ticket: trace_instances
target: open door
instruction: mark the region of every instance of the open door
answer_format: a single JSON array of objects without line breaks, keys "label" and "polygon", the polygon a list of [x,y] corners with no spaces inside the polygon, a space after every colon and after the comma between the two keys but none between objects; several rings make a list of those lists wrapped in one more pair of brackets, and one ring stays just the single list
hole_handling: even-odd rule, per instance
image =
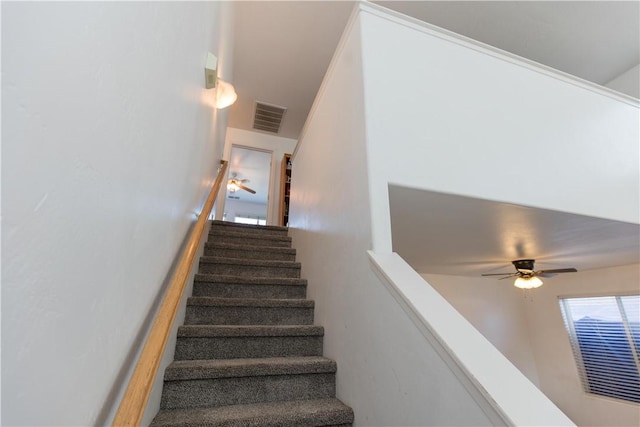
[{"label": "open door", "polygon": [[271,164],[272,152],[240,146],[232,145],[229,163],[229,171],[224,208],[223,220],[232,222],[263,225],[267,224],[269,211],[268,207],[271,176]]}]

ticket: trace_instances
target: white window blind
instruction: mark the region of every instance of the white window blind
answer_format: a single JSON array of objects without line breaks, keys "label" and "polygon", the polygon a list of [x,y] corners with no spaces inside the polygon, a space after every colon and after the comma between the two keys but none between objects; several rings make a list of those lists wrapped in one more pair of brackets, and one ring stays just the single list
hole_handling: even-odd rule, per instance
[{"label": "white window blind", "polygon": [[640,362],[638,354],[640,347],[640,295],[615,296],[584,298],[567,298],[559,300],[581,379],[585,392],[640,403]]}]

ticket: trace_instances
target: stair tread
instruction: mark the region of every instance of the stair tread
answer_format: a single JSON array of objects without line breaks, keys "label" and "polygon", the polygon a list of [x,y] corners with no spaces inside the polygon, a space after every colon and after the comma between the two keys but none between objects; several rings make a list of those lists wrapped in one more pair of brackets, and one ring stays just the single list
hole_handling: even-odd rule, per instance
[{"label": "stair tread", "polygon": [[195,338],[218,337],[257,337],[284,336],[324,336],[324,329],[322,326],[308,325],[183,325],[178,328],[178,337],[191,337]]},{"label": "stair tread", "polygon": [[202,256],[200,260],[201,263],[209,263],[231,265],[256,266],[288,268],[301,268],[301,263],[293,261],[269,260],[262,260],[239,258],[233,258],[213,256]]},{"label": "stair tread", "polygon": [[211,225],[228,227],[230,228],[257,230],[287,231],[288,231],[288,227],[281,226],[265,225],[261,225],[243,224],[226,221],[213,220]]},{"label": "stair tread", "polygon": [[251,277],[227,275],[223,275],[207,273],[199,273],[195,275],[195,281],[202,282],[218,283],[249,284],[281,285],[306,286],[307,284],[307,280],[298,278],[284,278],[262,277]]},{"label": "stair tread", "polygon": [[271,252],[289,254],[296,254],[296,248],[281,247],[275,246],[261,246],[255,245],[234,243],[218,242],[208,242],[204,245],[208,248],[225,249],[230,249],[252,251],[267,252]]},{"label": "stair tread", "polygon": [[191,360],[174,361],[167,368],[165,372],[165,381],[240,377],[307,374],[324,373],[336,373],[336,362],[321,356],[303,356],[301,357],[286,357],[231,359]]},{"label": "stair tread", "polygon": [[161,410],[150,425],[159,427],[164,426],[186,427],[197,426],[239,427],[305,427],[349,424],[353,422],[353,410],[337,399],[315,399],[311,400],[288,401],[227,406],[212,408]]},{"label": "stair tread", "polygon": [[253,233],[250,231],[219,228],[214,228],[212,227],[209,232],[209,236],[232,237],[237,237],[251,239],[267,240],[276,241],[285,241],[290,242],[292,241],[291,237],[285,234],[265,233]]},{"label": "stair tread", "polygon": [[301,263],[295,261],[296,250],[292,248],[287,227],[250,225],[213,221],[209,233],[209,241],[205,243],[205,255],[200,258],[200,272],[194,276],[194,295],[187,299],[186,324],[178,327],[175,360],[165,369],[161,409],[152,422],[152,426],[278,427],[347,426],[353,423],[353,410],[335,398],[336,362],[321,355],[324,327],[312,325],[314,301],[305,299],[307,280],[300,278]]},{"label": "stair tread", "polygon": [[230,307],[263,307],[286,308],[313,308],[315,304],[313,300],[301,299],[283,299],[261,298],[233,298],[207,297],[202,296],[198,297],[190,297],[187,301],[187,306],[207,306]]}]

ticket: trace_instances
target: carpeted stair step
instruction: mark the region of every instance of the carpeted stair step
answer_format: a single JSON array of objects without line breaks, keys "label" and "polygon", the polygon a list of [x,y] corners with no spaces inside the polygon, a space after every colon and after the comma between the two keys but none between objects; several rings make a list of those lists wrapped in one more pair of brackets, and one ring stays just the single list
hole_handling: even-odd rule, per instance
[{"label": "carpeted stair step", "polygon": [[193,296],[204,296],[230,298],[266,298],[287,299],[306,298],[306,291],[307,283],[306,279],[286,278],[253,278],[233,276],[202,274],[196,274],[194,279]]},{"label": "carpeted stair step", "polygon": [[249,232],[242,230],[229,229],[229,227],[222,228],[212,228],[209,233],[208,242],[213,242],[256,246],[279,247],[291,248],[291,237],[286,235],[270,234],[265,234]]},{"label": "carpeted stair step", "polygon": [[324,329],[319,326],[242,326],[186,325],[178,328],[177,340],[174,360],[183,360],[226,359],[241,358],[312,356],[322,356]]},{"label": "carpeted stair step", "polygon": [[265,260],[295,261],[296,252],[294,248],[279,247],[255,246],[223,243],[213,241],[205,244],[204,255],[220,257]]},{"label": "carpeted stair step", "polygon": [[188,299],[185,320],[185,325],[201,325],[205,324],[214,325],[313,325],[314,301],[301,299],[270,299],[240,298],[192,297]]},{"label": "carpeted stair step", "polygon": [[208,407],[266,402],[328,398],[335,396],[335,382],[336,362],[322,357],[275,358],[179,361],[171,364],[165,371],[165,379],[161,403],[161,409]]},{"label": "carpeted stair step", "polygon": [[314,302],[306,299],[307,280],[300,279],[301,265],[295,262],[295,250],[291,248],[291,238],[287,236],[287,228],[244,225],[213,221],[198,273],[195,277],[192,297],[187,300],[185,324],[178,329],[173,363],[166,369],[160,411],[152,422],[152,426],[283,427],[342,427],[353,426],[353,411],[335,398],[336,378],[336,363],[322,356],[324,328],[313,325]]},{"label": "carpeted stair step", "polygon": [[287,236],[289,228],[280,226],[265,226],[245,224],[214,220],[211,224],[211,230],[223,230],[232,231],[240,233],[251,233],[255,235],[264,235]]},{"label": "carpeted stair step", "polygon": [[204,256],[200,258],[199,273],[227,275],[246,277],[270,277],[293,278],[300,278],[300,271],[301,267],[300,263],[288,261],[276,261],[262,260],[242,259],[218,257],[210,257]]},{"label": "carpeted stair step", "polygon": [[276,298],[280,299],[291,298],[306,298],[307,294],[307,283],[306,279],[294,279],[274,277],[262,277],[258,278],[248,277],[228,276],[213,274],[196,274],[193,284],[193,296],[200,297],[245,298]]},{"label": "carpeted stair step", "polygon": [[152,423],[151,427],[193,427],[197,426],[236,427],[344,427],[351,426],[354,418],[353,411],[337,399],[319,399],[315,400],[301,400],[227,406],[214,408],[166,410],[161,410]]}]

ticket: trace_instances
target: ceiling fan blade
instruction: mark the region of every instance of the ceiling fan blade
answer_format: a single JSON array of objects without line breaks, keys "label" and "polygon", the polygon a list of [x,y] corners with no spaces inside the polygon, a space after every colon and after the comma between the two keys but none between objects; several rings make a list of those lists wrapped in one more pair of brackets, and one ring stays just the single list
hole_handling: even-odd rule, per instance
[{"label": "ceiling fan blade", "polygon": [[252,194],[256,194],[256,191],[241,184],[237,184],[239,188],[244,190]]},{"label": "ceiling fan blade", "polygon": [[234,182],[238,184],[241,184],[250,182],[250,179],[239,179],[235,177],[233,177],[228,179],[229,182]]},{"label": "ceiling fan blade", "polygon": [[536,273],[537,275],[548,274],[568,273],[571,272],[577,272],[577,269],[573,268],[565,268],[561,269],[557,269],[545,270],[537,271]]},{"label": "ceiling fan blade", "polygon": [[499,279],[500,280],[508,279],[511,278],[521,276],[517,273],[513,273]]},{"label": "ceiling fan blade", "polygon": [[481,276],[509,276],[514,275],[517,273],[513,273],[509,272],[510,273],[503,273],[485,274],[481,274]]}]

